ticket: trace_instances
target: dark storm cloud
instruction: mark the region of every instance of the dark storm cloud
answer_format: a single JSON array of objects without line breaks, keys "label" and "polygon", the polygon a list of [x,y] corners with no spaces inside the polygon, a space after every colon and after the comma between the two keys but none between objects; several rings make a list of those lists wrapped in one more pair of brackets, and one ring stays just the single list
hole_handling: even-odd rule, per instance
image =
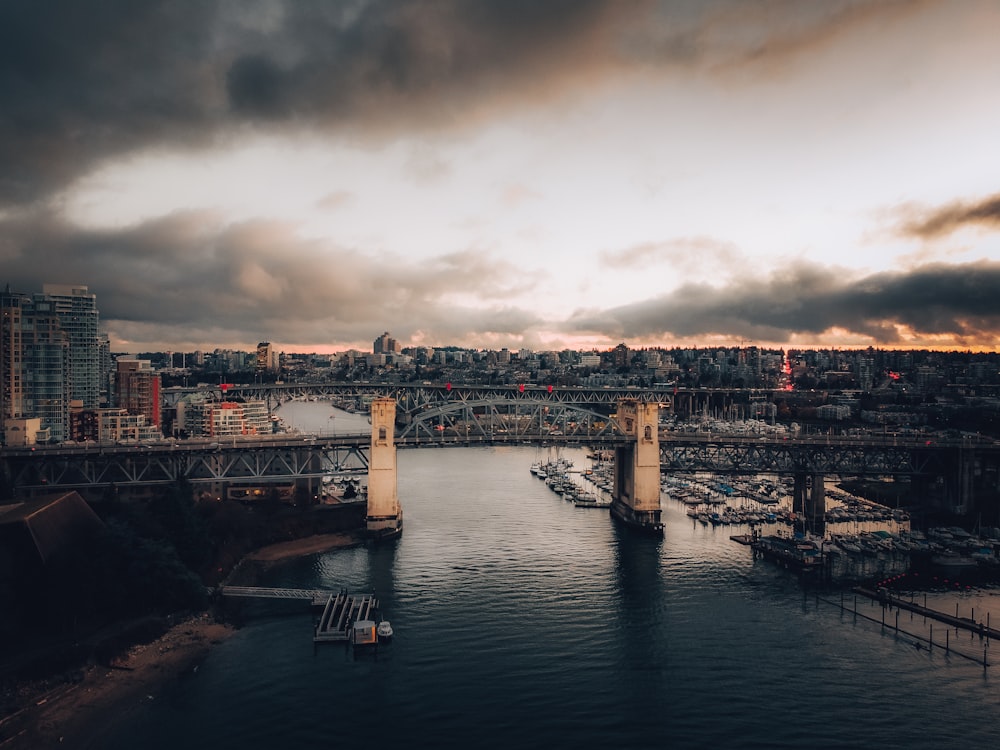
[{"label": "dark storm cloud", "polygon": [[594,0],[361,0],[350,2],[260,2],[229,0],[49,0],[7,0],[0,4],[0,203],[24,203],[50,195],[110,157],[150,148],[204,148],[248,129],[311,128],[358,137],[387,137],[416,128],[456,127],[485,118],[504,108],[590,89],[604,77],[631,67],[750,63],[795,54],[851,24],[870,20],[860,9],[876,8],[881,19],[913,4],[839,1],[812,5],[786,0],[759,5],[723,0],[708,3]]},{"label": "dark storm cloud", "polygon": [[902,234],[923,239],[932,239],[943,236],[967,227],[974,227],[990,229],[1000,229],[1000,194],[996,194],[976,202],[955,202],[939,208],[927,210],[905,209],[911,216],[905,221],[900,229]]},{"label": "dark storm cloud", "polygon": [[[415,264],[398,257],[371,257],[357,250],[303,239],[287,224],[259,221],[228,225],[209,212],[183,212],[120,231],[83,230],[44,213],[0,223],[0,255],[4,276],[0,282],[19,292],[40,291],[44,283],[85,283],[97,296],[103,326],[115,337],[155,344],[172,340],[213,347],[222,342],[248,343],[266,338],[315,348],[324,342],[365,341],[392,320],[393,332],[403,336],[422,329],[453,335],[456,340],[496,334],[515,334],[539,322],[534,314],[504,305],[503,298],[524,283],[510,266],[472,251],[443,255]],[[456,289],[493,305],[482,311],[446,299]]]},{"label": "dark storm cloud", "polygon": [[0,201],[27,201],[63,186],[89,165],[105,157],[157,142],[202,142],[210,133],[212,76],[207,58],[215,12],[210,4],[197,2],[113,0],[101,2],[9,0],[0,4]]},{"label": "dark storm cloud", "polygon": [[838,329],[870,338],[874,342],[885,345],[900,343],[899,325],[918,335],[945,336],[955,340],[996,341],[1000,334],[1000,262],[983,261],[964,264],[928,264],[903,273],[882,273],[850,279],[843,270],[803,265],[764,279],[743,279],[722,287],[687,284],[660,298],[604,311],[577,311],[568,322],[568,331],[598,333],[613,339],[685,338],[720,334],[773,342],[787,342],[794,336],[817,336]]}]

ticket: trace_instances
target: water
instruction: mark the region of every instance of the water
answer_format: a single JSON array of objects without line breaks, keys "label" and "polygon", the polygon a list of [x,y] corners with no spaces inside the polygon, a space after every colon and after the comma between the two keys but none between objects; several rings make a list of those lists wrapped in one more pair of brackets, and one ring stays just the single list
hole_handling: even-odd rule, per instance
[{"label": "water", "polygon": [[[918,748],[999,746],[996,707],[1000,692],[995,673],[954,655],[915,649],[909,642],[806,595],[793,576],[763,561],[753,561],[748,549],[729,540],[730,530],[693,524],[679,503],[665,503],[663,540],[635,536],[613,524],[606,510],[578,509],[556,496],[527,470],[538,453],[529,447],[402,450],[398,453],[399,491],[405,514],[404,535],[394,544],[336,551],[290,562],[274,570],[271,585],[375,591],[396,632],[393,643],[358,659],[343,646],[312,647],[312,615],[298,606],[255,604],[244,627],[213,651],[195,675],[181,680],[125,721],[106,747],[322,748],[385,744],[410,748],[702,748],[839,748],[851,745]],[[582,451],[564,451],[580,467],[587,463]]]}]

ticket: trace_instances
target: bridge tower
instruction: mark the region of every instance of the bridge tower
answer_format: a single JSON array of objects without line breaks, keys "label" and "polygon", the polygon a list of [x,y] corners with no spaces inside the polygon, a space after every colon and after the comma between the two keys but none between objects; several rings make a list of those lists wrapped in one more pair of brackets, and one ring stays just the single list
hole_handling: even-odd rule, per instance
[{"label": "bridge tower", "polygon": [[661,534],[662,530],[660,499],[660,456],[658,436],[658,404],[630,399],[619,402],[617,420],[620,427],[628,436],[635,439],[627,445],[615,449],[615,476],[611,514],[628,525],[641,530]]},{"label": "bridge tower", "polygon": [[368,498],[366,524],[369,534],[378,538],[398,537],[402,531],[402,514],[397,492],[396,448],[394,444],[395,398],[381,397],[371,401],[371,419],[372,431],[368,478]]}]

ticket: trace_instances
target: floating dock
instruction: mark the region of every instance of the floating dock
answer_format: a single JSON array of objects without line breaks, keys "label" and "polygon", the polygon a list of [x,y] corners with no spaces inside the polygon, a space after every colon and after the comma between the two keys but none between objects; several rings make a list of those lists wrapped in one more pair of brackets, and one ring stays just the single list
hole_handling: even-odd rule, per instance
[{"label": "floating dock", "polygon": [[775,536],[758,536],[750,541],[750,546],[756,555],[783,565],[788,568],[804,571],[822,570],[825,559],[825,554],[811,542]]},{"label": "floating dock", "polygon": [[226,586],[219,590],[220,595],[231,597],[295,600],[308,600],[315,609],[323,609],[314,631],[314,643],[345,643],[349,641],[351,629],[356,621],[363,620],[379,621],[378,610],[378,601],[373,594],[359,594],[349,593],[345,590],[335,593],[327,590]]},{"label": "floating dock", "polygon": [[323,610],[314,632],[314,643],[344,643],[348,641],[353,624],[360,620],[377,620],[378,600],[371,594],[350,594],[343,590],[335,595],[329,593],[323,605]]}]

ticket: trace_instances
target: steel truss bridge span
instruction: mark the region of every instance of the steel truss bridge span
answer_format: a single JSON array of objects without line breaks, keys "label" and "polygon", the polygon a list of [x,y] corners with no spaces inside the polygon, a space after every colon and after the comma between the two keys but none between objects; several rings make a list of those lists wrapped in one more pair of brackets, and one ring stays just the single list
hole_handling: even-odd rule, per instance
[{"label": "steel truss bridge span", "polygon": [[170,387],[161,391],[164,406],[173,407],[185,396],[200,394],[215,400],[248,399],[265,401],[271,409],[291,400],[320,399],[366,412],[366,404],[376,397],[391,397],[397,401],[397,414],[405,423],[405,415],[415,415],[429,407],[438,407],[446,403],[491,401],[504,402],[515,400],[541,402],[547,404],[573,404],[584,407],[605,406],[609,412],[623,399],[669,403],[674,392],[673,388],[595,388],[524,385],[503,385],[417,384],[344,382],[338,383],[242,384],[226,385],[225,389],[217,385],[192,388]]},{"label": "steel truss bridge span", "polygon": [[543,435],[557,440],[562,437],[583,438],[591,442],[609,438],[622,433],[613,417],[573,403],[540,400],[531,398],[493,397],[478,399],[458,399],[434,405],[426,404],[418,411],[407,414],[396,441],[424,438],[433,438],[439,433],[466,438],[492,439],[502,436],[515,439],[535,440]]},{"label": "steel truss bridge span", "polygon": [[13,450],[5,449],[0,455],[0,466],[6,489],[34,493],[55,489],[84,489],[162,485],[184,480],[196,485],[262,485],[319,479],[330,474],[365,474],[369,464],[370,434],[329,436],[321,440],[311,436],[282,436],[278,439],[233,439],[211,442],[199,440],[169,442],[153,445],[62,447]]},{"label": "steel truss bridge span", "polygon": [[[371,440],[370,434],[349,435],[284,435],[250,439],[166,441],[156,445],[84,446],[59,446],[18,449],[4,448],[0,453],[0,476],[5,494],[46,492],[57,489],[89,489],[166,484],[182,480],[197,484],[249,485],[299,481],[316,481],[329,474],[361,474],[368,470]],[[660,470],[665,473],[714,472],[732,474],[778,473],[871,476],[951,476],[967,467],[1000,465],[1000,446],[992,442],[943,442],[931,444],[919,440],[809,437],[790,439],[660,432]],[[629,443],[629,438],[613,430],[589,434],[582,429],[573,434],[554,435],[550,432],[472,432],[450,428],[428,434],[421,428],[395,440],[399,448],[510,444],[611,448]],[[460,425],[461,410],[447,416]]]},{"label": "steel truss bridge span", "polygon": [[[684,435],[660,433],[661,471],[665,473],[706,472],[733,474],[774,473],[788,475],[801,473],[851,476],[912,476],[940,474],[966,454],[969,459],[974,454],[960,445],[929,444],[919,440],[889,440],[833,437],[767,438],[738,436]],[[1000,455],[1000,451],[993,447],[994,454]]]}]

